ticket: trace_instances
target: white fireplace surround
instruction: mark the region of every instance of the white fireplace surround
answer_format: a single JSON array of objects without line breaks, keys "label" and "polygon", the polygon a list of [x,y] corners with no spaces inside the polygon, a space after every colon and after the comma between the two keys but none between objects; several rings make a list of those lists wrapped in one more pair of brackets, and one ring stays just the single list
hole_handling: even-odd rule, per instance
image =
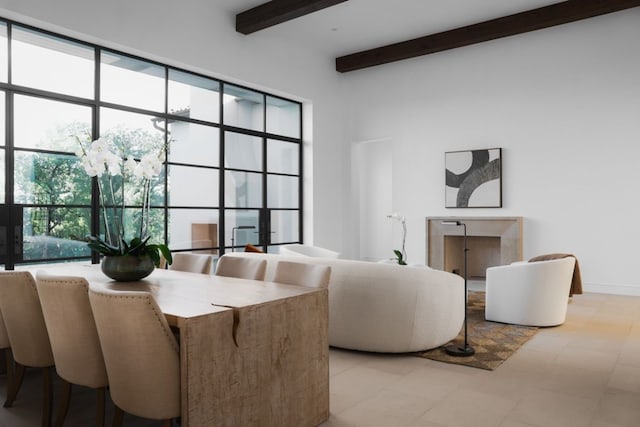
[{"label": "white fireplace surround", "polygon": [[486,268],[498,265],[506,265],[516,261],[521,261],[523,256],[523,245],[522,241],[523,229],[523,217],[426,217],[426,231],[427,265],[433,268],[463,274],[463,246],[464,226],[442,224],[443,221],[457,221],[466,224],[467,233],[468,261],[469,277],[485,277]]}]

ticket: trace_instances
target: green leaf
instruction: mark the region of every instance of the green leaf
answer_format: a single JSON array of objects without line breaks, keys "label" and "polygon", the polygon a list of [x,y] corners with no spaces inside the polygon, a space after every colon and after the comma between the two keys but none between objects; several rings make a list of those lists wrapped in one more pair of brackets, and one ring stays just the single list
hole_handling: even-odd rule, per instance
[{"label": "green leaf", "polygon": [[163,245],[158,245],[160,250],[168,265],[171,265],[173,260],[171,251],[170,250],[167,245],[161,244]]},{"label": "green leaf", "polygon": [[88,236],[88,244],[89,248],[95,251],[104,255],[110,256],[117,255],[122,255],[118,247],[109,244],[100,238],[96,236]]},{"label": "green leaf", "polygon": [[396,249],[393,250],[393,251],[397,259],[397,263],[400,265],[407,265],[407,264],[403,258],[403,255],[401,251]]}]

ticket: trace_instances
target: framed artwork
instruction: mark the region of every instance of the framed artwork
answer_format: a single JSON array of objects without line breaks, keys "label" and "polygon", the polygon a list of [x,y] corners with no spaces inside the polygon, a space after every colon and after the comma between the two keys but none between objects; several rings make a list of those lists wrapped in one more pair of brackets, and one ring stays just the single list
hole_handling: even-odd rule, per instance
[{"label": "framed artwork", "polygon": [[498,208],[502,207],[501,149],[501,148],[446,152],[445,155],[445,207],[450,208]]}]

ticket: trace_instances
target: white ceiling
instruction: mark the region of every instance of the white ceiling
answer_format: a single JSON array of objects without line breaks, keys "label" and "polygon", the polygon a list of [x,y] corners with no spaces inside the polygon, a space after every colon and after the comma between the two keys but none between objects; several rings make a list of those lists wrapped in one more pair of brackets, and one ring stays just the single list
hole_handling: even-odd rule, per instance
[{"label": "white ceiling", "polygon": [[[247,37],[259,37],[263,34],[278,38],[295,39],[304,45],[335,57],[427,35],[560,2],[560,0],[363,0],[349,0],[342,3],[246,36]],[[235,28],[235,14],[266,2],[266,0],[216,0],[214,4],[223,14],[228,14]]]}]

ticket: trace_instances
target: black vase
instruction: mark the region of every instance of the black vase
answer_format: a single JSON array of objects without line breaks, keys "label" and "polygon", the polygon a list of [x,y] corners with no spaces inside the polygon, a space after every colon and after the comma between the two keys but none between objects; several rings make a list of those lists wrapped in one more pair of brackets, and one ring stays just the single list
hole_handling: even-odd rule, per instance
[{"label": "black vase", "polygon": [[101,269],[105,275],[114,280],[124,282],[135,281],[140,280],[152,273],[155,268],[153,261],[148,255],[136,256],[125,255],[123,256],[105,256],[101,263]]}]

